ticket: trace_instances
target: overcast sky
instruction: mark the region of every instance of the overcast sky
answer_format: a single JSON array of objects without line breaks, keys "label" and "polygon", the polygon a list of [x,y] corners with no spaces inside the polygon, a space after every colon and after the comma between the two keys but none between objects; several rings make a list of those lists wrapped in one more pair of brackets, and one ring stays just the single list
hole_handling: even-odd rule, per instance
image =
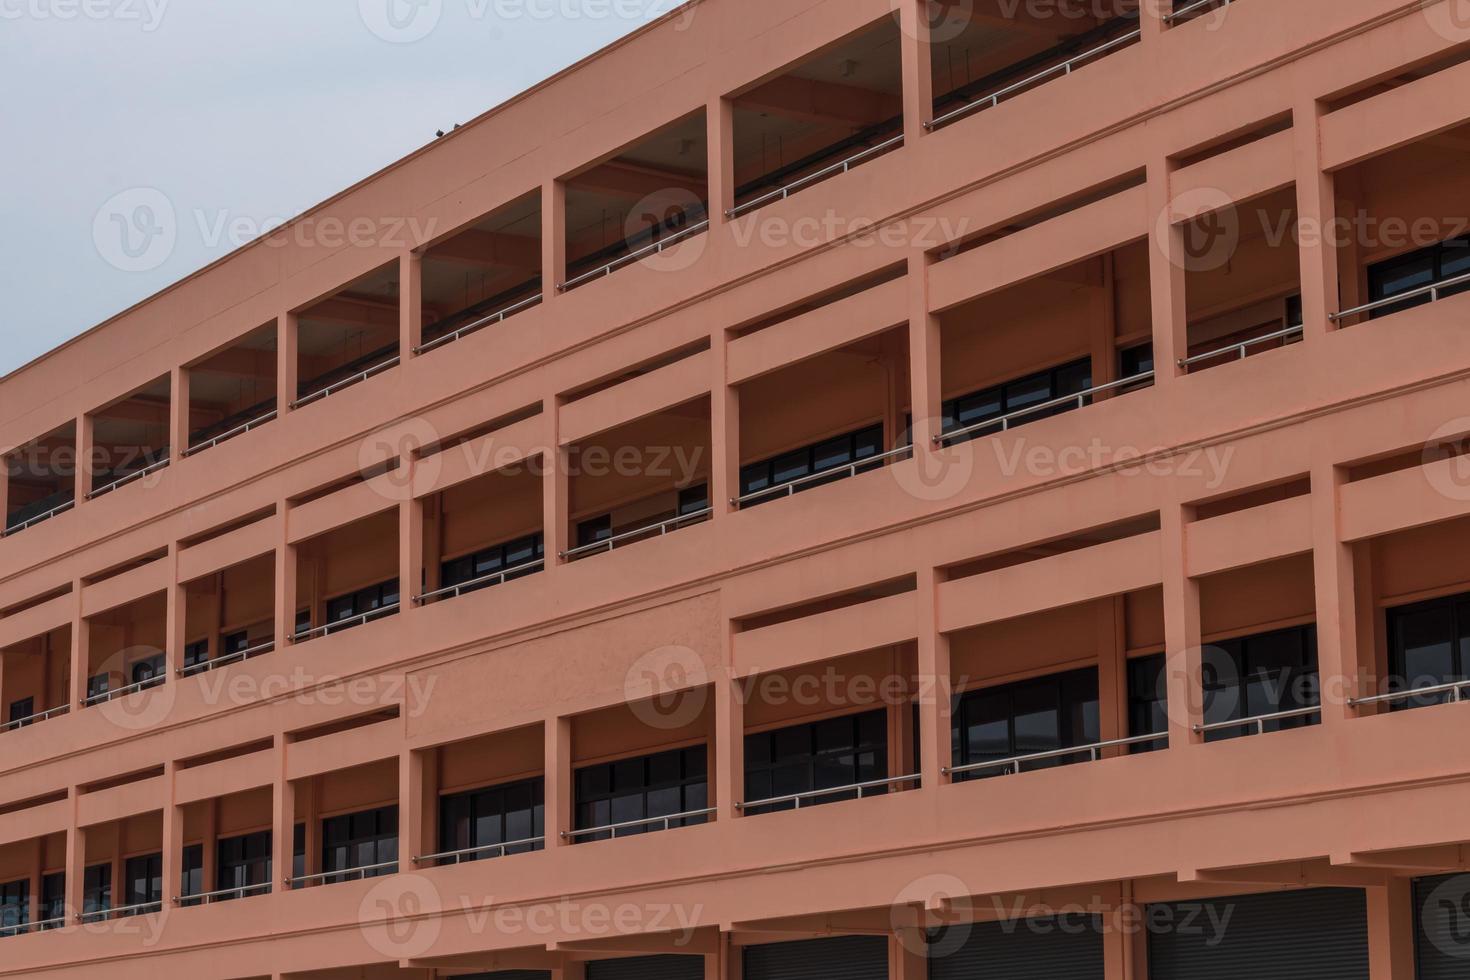
[{"label": "overcast sky", "polygon": [[[471,118],[677,6],[679,0],[0,0],[0,220],[0,376],[241,245],[237,232],[269,226],[304,210],[432,140],[436,130]],[[138,205],[172,207],[176,234],[169,247],[132,254],[118,250],[120,213],[144,223],[159,210]]]}]

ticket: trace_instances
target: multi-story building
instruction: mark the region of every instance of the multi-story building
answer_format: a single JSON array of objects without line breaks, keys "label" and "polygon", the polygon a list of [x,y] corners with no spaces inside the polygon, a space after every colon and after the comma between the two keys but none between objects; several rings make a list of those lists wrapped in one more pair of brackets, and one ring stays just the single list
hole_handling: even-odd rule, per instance
[{"label": "multi-story building", "polygon": [[706,0],[688,5],[0,381],[6,529],[0,544],[0,977],[812,978],[1449,978],[1470,976],[1470,762],[1470,480],[1470,6],[1463,0],[1244,0],[1167,5],[841,0]]}]

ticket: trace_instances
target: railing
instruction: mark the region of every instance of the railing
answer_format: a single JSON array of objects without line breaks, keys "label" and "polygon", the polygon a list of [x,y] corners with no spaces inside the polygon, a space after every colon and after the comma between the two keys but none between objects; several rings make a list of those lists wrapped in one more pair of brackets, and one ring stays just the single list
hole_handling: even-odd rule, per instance
[{"label": "railing", "polygon": [[1434,283],[1352,308],[1338,313],[1330,314],[1329,319],[1336,322],[1356,316],[1404,303],[1428,295],[1431,303],[1441,299],[1440,292],[1445,289],[1470,284],[1470,273]]},{"label": "railing", "polygon": [[674,821],[705,817],[717,812],[716,808],[708,808],[659,817],[655,817],[617,823],[595,827],[561,832],[560,836],[568,841],[594,835],[609,833],[615,838],[619,830],[663,825],[658,829],[669,830]]},{"label": "railing", "polygon": [[398,861],[391,861],[360,867],[287,878],[285,882],[287,888],[292,889],[307,887],[313,884],[336,884],[350,881],[363,880],[380,872],[396,873],[398,869]]},{"label": "railing", "polygon": [[544,293],[537,293],[536,295],[481,318],[431,341],[413,347],[413,354],[422,354],[459,339],[463,336],[493,323],[502,322],[508,317],[543,300]]},{"label": "railing", "polygon": [[919,785],[920,779],[918,773],[851,784],[845,786],[828,788],[760,800],[735,803],[736,809],[745,810],[778,806],[788,803],[795,803],[794,809],[801,809],[804,804],[827,797],[855,793],[858,800],[864,798],[868,791],[881,788],[886,789],[895,785],[910,784]]},{"label": "railing", "polygon": [[848,172],[852,166],[860,162],[903,143],[905,137],[900,134],[831,165],[726,211],[726,218],[735,218],[758,208],[774,200],[787,198],[792,193],[835,174]]},{"label": "railing", "polygon": [[1246,358],[1250,348],[1275,340],[1281,340],[1285,343],[1290,342],[1288,338],[1300,337],[1304,331],[1303,325],[1296,325],[1284,329],[1249,339],[1211,351],[1178,359],[1177,364],[1182,368],[1223,356],[1234,354],[1237,360]]},{"label": "railing", "polygon": [[840,466],[824,470],[778,484],[731,499],[732,505],[741,506],[754,501],[777,496],[792,496],[802,487],[823,482],[848,478],[895,458],[912,454],[913,448],[906,445],[893,450],[871,456]]},{"label": "railing", "polygon": [[195,664],[178,668],[177,672],[179,676],[192,676],[246,660],[258,655],[270,652],[274,649],[274,640],[270,640],[236,652]]},{"label": "railing", "polygon": [[610,274],[617,269],[651,255],[660,253],[665,249],[682,242],[709,227],[710,221],[706,219],[651,244],[630,252],[604,265],[570,279],[558,285],[558,291],[564,292],[591,280]]},{"label": "railing", "polygon": [[1217,6],[1222,7],[1228,7],[1234,0],[1196,0],[1196,2],[1190,3],[1183,7],[1167,13],[1163,18],[1164,24],[1171,24],[1187,18],[1204,9]]},{"label": "railing", "polygon": [[154,901],[116,908],[86,912],[77,915],[77,921],[83,923],[91,923],[108,921],[131,916],[157,913],[162,911],[164,904],[160,901]]},{"label": "railing", "polygon": [[545,559],[537,559],[497,572],[438,589],[415,596],[413,600],[415,604],[423,604],[442,597],[456,598],[468,591],[472,591],[491,585],[503,584],[511,576],[516,576],[544,568]]},{"label": "railing", "polygon": [[387,359],[360,372],[292,401],[290,407],[295,409],[327,397],[340,390],[367,379],[377,374],[396,366],[400,361],[400,355],[393,355]]},{"label": "railing", "polygon": [[1457,703],[1470,699],[1470,680],[1465,680],[1407,689],[1380,695],[1349,699],[1348,704],[1353,707],[1384,703],[1393,703],[1410,700],[1415,698],[1443,694],[1450,694],[1449,703]]},{"label": "railing", "polygon": [[7,732],[31,725],[53,717],[66,714],[70,711],[70,705],[60,705],[60,706],[19,719],[14,719],[0,726],[0,733]]},{"label": "railing", "polygon": [[1079,746],[1028,754],[995,760],[989,760],[952,767],[946,767],[941,770],[946,776],[995,769],[1003,769],[1002,775],[1018,775],[1025,764],[1065,758],[1086,753],[1090,761],[1095,762],[1101,760],[1101,753],[1107,749],[1153,743],[1168,740],[1168,732],[1157,733],[1103,741]]},{"label": "railing", "polygon": [[504,857],[511,848],[524,847],[533,849],[538,845],[544,846],[545,836],[539,836],[522,840],[474,847],[420,856],[412,858],[413,864],[448,862],[459,864],[468,859],[473,860],[483,855],[492,854],[496,857]]},{"label": "railing", "polygon": [[0,536],[7,536],[24,530],[34,525],[49,519],[74,507],[76,502],[72,499],[15,525],[4,528],[3,532],[0,532]]},{"label": "railing", "polygon": [[174,896],[173,903],[182,907],[193,907],[268,893],[272,892],[272,885],[269,881],[255,884],[184,896]]},{"label": "railing", "polygon": [[92,491],[86,495],[89,500],[99,497],[145,477],[167,466],[170,461],[166,455],[165,457],[154,462],[142,468]]},{"label": "railing", "polygon": [[402,603],[394,603],[357,616],[327,624],[307,630],[293,633],[290,638],[293,643],[301,642],[319,636],[325,636],[335,632],[361,625],[378,618],[398,612]]},{"label": "railing", "polygon": [[1254,726],[1258,735],[1264,734],[1268,723],[1281,720],[1287,720],[1321,714],[1321,705],[1303,708],[1269,713],[1237,720],[1211,723],[1192,726],[1196,735],[1236,728],[1246,728]]},{"label": "railing", "polygon": [[88,707],[98,704],[104,703],[161,685],[166,681],[166,675],[160,674],[154,677],[114,690],[105,691],[85,698],[82,703],[82,707]]},{"label": "railing", "polygon": [[232,428],[204,442],[188,447],[182,454],[187,457],[215,446],[222,442],[253,429],[277,418],[278,412],[273,409],[265,414]]},{"label": "railing", "polygon": [[23,923],[0,927],[0,938],[6,938],[30,933],[62,928],[68,923],[65,917],[61,917],[33,922]]},{"label": "railing", "polygon": [[1135,30],[1079,54],[1064,62],[1006,86],[990,95],[944,114],[924,124],[926,129],[932,130],[985,107],[994,108],[1003,99],[1035,85],[1059,76],[1070,75],[1074,69],[1089,60],[1141,37],[1141,30]]},{"label": "railing", "polygon": [[596,542],[560,552],[562,558],[571,560],[597,552],[611,551],[618,545],[633,539],[667,534],[670,530],[674,530],[687,523],[692,523],[708,517],[714,510],[708,507],[701,510],[618,534]]},{"label": "railing", "polygon": [[986,430],[991,430],[998,426],[1000,432],[1008,431],[1016,420],[1070,405],[1076,408],[1086,407],[1088,400],[1101,393],[1135,386],[1154,379],[1155,371],[1145,371],[1128,377],[1096,386],[1077,393],[1056,398],[984,421],[947,431],[933,437],[933,443],[940,445]]}]

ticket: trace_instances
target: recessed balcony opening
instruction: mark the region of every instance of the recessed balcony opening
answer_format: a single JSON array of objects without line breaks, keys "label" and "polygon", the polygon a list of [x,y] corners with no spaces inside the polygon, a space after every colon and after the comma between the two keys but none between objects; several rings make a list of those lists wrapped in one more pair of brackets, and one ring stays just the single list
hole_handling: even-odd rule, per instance
[{"label": "recessed balcony opening", "polygon": [[713,702],[706,689],[696,689],[613,707],[575,717],[572,726],[573,798],[573,829],[565,833],[570,843],[579,844],[683,828],[705,823],[714,818],[708,779],[712,766]]},{"label": "recessed balcony opening", "polygon": [[140,694],[166,682],[166,594],[160,592],[86,618],[82,627],[87,630],[87,683],[82,707],[91,707]]},{"label": "recessed balcony opening", "polygon": [[543,523],[543,477],[537,461],[526,461],[504,469],[495,470],[447,489],[424,501],[424,580],[419,602],[443,601],[540,572],[545,566]]},{"label": "recessed balcony opening", "polygon": [[536,725],[446,745],[434,750],[429,767],[437,776],[429,790],[431,797],[425,813],[436,814],[432,842],[414,854],[414,863],[419,870],[535,852],[545,848],[544,780],[544,726]]},{"label": "recessed balcony opening", "polygon": [[180,671],[184,676],[191,676],[243,661],[274,650],[274,556],[264,555],[185,584],[186,604],[185,643]]},{"label": "recessed balcony opening", "polygon": [[540,191],[524,196],[490,213],[472,226],[424,252],[422,263],[423,330],[418,352],[430,351],[483,328],[497,325],[509,317],[540,302],[542,294],[542,218]]},{"label": "recessed balcony opening", "polygon": [[386,510],[297,544],[297,572],[296,619],[291,640],[297,644],[396,615],[400,607],[398,540],[398,522],[395,510]]},{"label": "recessed balcony opening", "polygon": [[92,438],[90,498],[95,498],[146,478],[168,465],[171,456],[170,437],[170,381],[164,376],[110,405],[91,413]]},{"label": "recessed balcony opening", "polygon": [[162,813],[156,811],[121,820],[82,828],[85,859],[80,919],[83,924],[96,924],[163,912],[172,895],[166,895],[162,874]]},{"label": "recessed balcony opening", "polygon": [[69,712],[71,703],[70,655],[72,626],[65,625],[0,651],[0,688],[4,693],[3,715],[0,719],[0,732],[9,732],[28,727]]},{"label": "recessed balcony opening", "polygon": [[[191,908],[265,895],[273,892],[273,796],[271,787],[262,787],[193,803],[184,807],[183,850],[180,863],[179,908]],[[292,874],[305,874],[305,826],[297,823]]]},{"label": "recessed balcony opening", "polygon": [[188,455],[195,454],[272,421],[277,416],[277,328],[272,322],[254,331],[222,350],[186,368],[190,403]]},{"label": "recessed balcony opening", "polygon": [[711,512],[709,481],[711,463],[709,398],[705,396],[573,443],[564,450],[569,477],[573,547],[562,556],[570,560],[582,559],[673,533],[707,520]]},{"label": "recessed balcony opening", "polygon": [[903,329],[892,330],[753,379],[739,386],[741,457],[739,504],[744,509],[881,468],[910,454],[907,338]]},{"label": "recessed balcony opening", "polygon": [[1039,86],[1060,79],[1136,42],[1139,37],[1138,0],[1110,0],[1101,4],[1065,3],[1021,6],[1013,12],[1005,12],[992,3],[977,4],[946,0],[929,5],[931,16],[931,59],[934,100],[934,126],[938,127],[1021,96]]},{"label": "recessed balcony opening", "polygon": [[[707,230],[709,201],[706,117],[702,110],[657,131],[565,180],[565,219],[567,278],[559,287],[566,291],[606,276],[640,260],[654,258]],[[672,266],[685,264],[677,251],[666,259]]]},{"label": "recessed balcony opening", "polygon": [[0,939],[59,929],[68,925],[65,896],[66,833],[54,833],[41,837],[13,842],[0,847]]},{"label": "recessed balcony opening", "polygon": [[1417,142],[1340,171],[1333,177],[1340,225],[1335,232],[1341,300],[1337,325],[1348,327],[1470,292],[1470,205],[1470,129],[1469,125]]},{"label": "recessed balcony opening", "polygon": [[75,503],[77,451],[75,422],[71,422],[29,442],[5,456],[3,461],[8,477],[5,516],[4,535],[17,533],[70,509]]},{"label": "recessed balcony opening", "polygon": [[287,881],[288,888],[301,889],[357,881],[397,873],[399,866],[398,760],[391,759],[293,781],[294,812],[292,821],[301,843],[295,849],[300,856]]},{"label": "recessed balcony opening", "polygon": [[1217,14],[1229,6],[1234,0],[1172,0],[1171,6],[1165,17],[1166,25],[1172,26],[1203,18],[1211,14]]},{"label": "recessed balcony opening", "polygon": [[1167,747],[1167,685],[1138,665],[1158,662],[1162,671],[1163,621],[1161,589],[1153,588],[1039,612],[963,630],[951,636],[952,675],[956,679],[951,774],[956,781],[1001,777],[1090,762]]},{"label": "recessed balcony opening", "polygon": [[744,796],[737,806],[745,817],[882,796],[919,787],[919,752],[917,726],[916,648],[910,642],[789,669],[757,675],[744,680]]},{"label": "recessed balcony opening", "polygon": [[839,174],[903,144],[902,83],[900,36],[896,17],[888,17],[813,56],[731,97],[734,129],[735,200],[732,215],[743,214]]},{"label": "recessed balcony opening", "polygon": [[1191,372],[1209,369],[1299,341],[1303,330],[1298,219],[1295,189],[1290,188],[1184,223],[1183,232],[1188,325],[1188,352],[1180,364]]},{"label": "recessed balcony opening", "polygon": [[308,405],[396,366],[399,358],[400,316],[399,264],[394,261],[362,277],[335,294],[304,309],[298,315],[298,382],[292,408]]},{"label": "recessed balcony opening", "polygon": [[944,394],[942,428],[948,443],[986,437],[1147,387],[1153,380],[1152,332],[1147,243],[1141,241],[980,298],[941,315],[942,385]]}]

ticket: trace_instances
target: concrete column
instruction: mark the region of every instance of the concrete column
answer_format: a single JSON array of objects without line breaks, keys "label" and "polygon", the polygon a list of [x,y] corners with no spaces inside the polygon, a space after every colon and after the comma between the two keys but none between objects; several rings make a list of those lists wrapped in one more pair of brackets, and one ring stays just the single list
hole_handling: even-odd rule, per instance
[{"label": "concrete column", "polygon": [[426,753],[406,748],[399,754],[399,825],[400,831],[399,858],[401,871],[415,870],[413,858],[436,851],[432,835],[432,821],[426,813],[426,797],[437,789],[431,762]]},{"label": "concrete column", "polygon": [[1338,504],[1340,487],[1345,480],[1345,473],[1333,464],[1325,446],[1317,448],[1311,471],[1313,566],[1317,621],[1318,664],[1323,706],[1322,721],[1324,725],[1337,724],[1353,716],[1347,700],[1359,695],[1361,664],[1356,597],[1355,562],[1352,546],[1341,541],[1338,526]]},{"label": "concrete column", "polygon": [[558,847],[568,843],[561,836],[562,832],[573,828],[572,718],[552,717],[545,724],[544,751],[544,804],[546,848]]},{"label": "concrete column", "polygon": [[85,501],[92,489],[93,470],[94,436],[93,422],[90,416],[84,414],[78,417],[76,424],[76,462],[74,500],[78,506]]},{"label": "concrete column", "polygon": [[909,254],[907,276],[909,304],[909,347],[911,410],[913,418],[913,440],[916,458],[921,462],[936,450],[933,438],[942,432],[942,415],[941,332],[939,318],[929,312],[928,275],[930,258],[921,252],[916,251]]},{"label": "concrete column", "polygon": [[718,98],[711,101],[706,107],[710,233],[720,230],[727,222],[726,211],[733,207],[735,192],[733,143],[734,139],[733,106],[729,100]]},{"label": "concrete column", "polygon": [[934,100],[932,78],[929,0],[900,0],[898,9],[900,28],[902,85],[905,146],[914,147],[926,131],[926,124],[932,121]]},{"label": "concrete column", "polygon": [[86,830],[78,824],[78,808],[79,788],[74,786],[68,790],[68,805],[69,821],[66,838],[65,901],[68,919],[73,920],[82,913],[86,858]]},{"label": "concrete column", "polygon": [[[1092,383],[1095,387],[1110,383],[1118,379],[1118,355],[1116,347],[1116,285],[1113,253],[1109,253],[1098,260],[1101,266],[1101,280],[1093,292],[1092,318],[1089,331]],[[1096,398],[1100,401],[1112,396],[1112,391],[1100,393]]]},{"label": "concrete column", "polygon": [[[322,873],[321,860],[321,831],[319,777],[314,777],[300,782],[297,791],[297,804],[304,826],[305,872],[308,876]],[[401,869],[411,870],[411,865],[407,863],[408,859],[400,855]]]},{"label": "concrete column", "polygon": [[8,522],[9,510],[8,506],[11,475],[11,466],[16,465],[10,456],[0,454],[0,535],[2,535]]},{"label": "concrete column", "polygon": [[567,233],[565,216],[566,208],[566,185],[558,180],[551,180],[542,185],[542,259],[543,301],[550,301],[559,293],[561,284],[566,281],[566,249]]},{"label": "concrete column", "polygon": [[275,649],[279,651],[285,648],[294,630],[296,607],[298,565],[296,549],[289,541],[288,533],[289,515],[289,501],[280,500],[276,509],[280,520],[275,552],[274,591]]},{"label": "concrete column", "polygon": [[1415,980],[1415,931],[1412,882],[1408,879],[1395,878],[1385,887],[1366,888],[1369,937],[1369,975],[1372,980]]},{"label": "concrete column", "polygon": [[1199,583],[1186,575],[1186,535],[1192,509],[1174,500],[1164,502],[1161,517],[1164,621],[1169,730],[1169,748],[1178,749],[1200,741],[1193,728],[1203,722],[1201,678],[1202,663]]},{"label": "concrete column", "polygon": [[545,428],[546,440],[541,462],[543,486],[543,533],[545,544],[546,570],[551,573],[561,561],[560,554],[573,545],[569,523],[569,483],[566,454],[559,445],[559,417],[560,399],[553,393],[548,393],[542,402],[546,420]]},{"label": "concrete column", "polygon": [[1298,226],[1303,232],[1300,236],[1300,268],[1305,340],[1310,343],[1321,339],[1336,327],[1327,316],[1340,310],[1337,253],[1330,233],[1336,214],[1333,174],[1323,172],[1319,138],[1322,107],[1313,98],[1295,106],[1294,114],[1295,154],[1297,190]]},{"label": "concrete column", "polygon": [[1164,18],[1171,10],[1173,0],[1143,0],[1140,4],[1140,27],[1142,35],[1141,43],[1154,53],[1153,57],[1158,57],[1158,47],[1167,28]]},{"label": "concrete column", "polygon": [[[885,702],[888,739],[888,777],[911,775],[916,771],[914,759],[915,738],[916,734],[912,719],[912,693],[908,666],[902,649],[894,646],[889,655],[889,676],[882,686]],[[913,789],[912,785],[905,784],[895,787],[899,790]]]},{"label": "concrete column", "polygon": [[1154,220],[1150,230],[1150,250],[1149,254],[1153,348],[1157,384],[1166,385],[1184,373],[1176,362],[1188,356],[1188,329],[1186,295],[1186,254],[1183,228],[1168,219],[1172,197],[1170,174],[1173,164],[1160,152],[1150,162],[1147,169],[1148,215]]},{"label": "concrete column", "polygon": [[952,764],[952,680],[949,637],[938,632],[937,617],[937,595],[940,573],[931,569],[921,569],[918,574],[918,680],[919,684],[921,775],[923,789],[937,788],[950,780],[941,772]]},{"label": "concrete column", "polygon": [[422,342],[423,317],[422,254],[409,249],[401,254],[399,260],[400,334],[400,357],[403,364],[414,356],[414,351]]},{"label": "concrete column", "polygon": [[44,838],[37,838],[32,840],[29,875],[29,897],[27,913],[29,923],[41,922],[41,904],[44,874]]},{"label": "concrete column", "polygon": [[82,612],[82,604],[84,581],[77,577],[72,584],[73,613],[71,627],[70,674],[71,682],[70,703],[74,710],[80,709],[86,697],[88,675],[90,670],[89,657],[89,628]]},{"label": "concrete column", "polygon": [[731,675],[728,668],[718,673],[713,684],[715,727],[713,745],[715,760],[714,771],[714,805],[718,807],[717,820],[737,819],[741,814],[734,804],[744,801],[744,707],[741,686]]},{"label": "concrete column", "polygon": [[1127,671],[1125,642],[1123,636],[1124,597],[1116,596],[1097,602],[1097,629],[1099,712],[1099,737],[1103,742],[1128,737],[1127,700]]},{"label": "concrete column", "polygon": [[273,785],[272,868],[272,890],[277,893],[286,891],[285,883],[292,875],[296,796],[294,783],[287,778],[287,765],[288,743],[284,735],[280,735],[275,738],[276,774]]},{"label": "concrete column", "polygon": [[171,369],[170,388],[170,399],[169,459],[175,462],[182,459],[189,446],[191,396],[190,391],[190,373],[188,368],[180,366]]},{"label": "concrete column", "polygon": [[296,399],[299,372],[298,353],[299,323],[295,313],[283,312],[277,317],[277,409],[280,416],[291,410],[291,403]]},{"label": "concrete column", "polygon": [[202,891],[208,892],[218,888],[218,799],[210,799],[204,803],[204,823],[202,837],[202,856],[201,865]]},{"label": "concrete column", "polygon": [[399,539],[398,546],[399,562],[400,614],[407,614],[419,608],[413,599],[424,591],[424,500],[412,498],[412,474],[417,462],[406,457],[401,464],[406,468],[405,485],[409,497],[399,503]]},{"label": "concrete column", "polygon": [[177,763],[169,760],[165,765],[164,779],[167,795],[163,802],[161,851],[162,857],[162,900],[166,909],[171,906],[173,898],[180,895],[182,870],[184,816],[182,807],[177,805],[176,784]]},{"label": "concrete column", "polygon": [[740,413],[738,388],[728,385],[728,333],[722,326],[711,333],[711,344],[713,368],[711,386],[711,469],[710,502],[715,520],[732,512],[731,500],[739,495],[740,445]]},{"label": "concrete column", "polygon": [[184,583],[179,581],[179,542],[171,542],[168,548],[169,584],[166,596],[165,651],[166,671],[166,683],[173,683],[183,665],[183,655],[186,642],[186,616],[187,598]]}]

